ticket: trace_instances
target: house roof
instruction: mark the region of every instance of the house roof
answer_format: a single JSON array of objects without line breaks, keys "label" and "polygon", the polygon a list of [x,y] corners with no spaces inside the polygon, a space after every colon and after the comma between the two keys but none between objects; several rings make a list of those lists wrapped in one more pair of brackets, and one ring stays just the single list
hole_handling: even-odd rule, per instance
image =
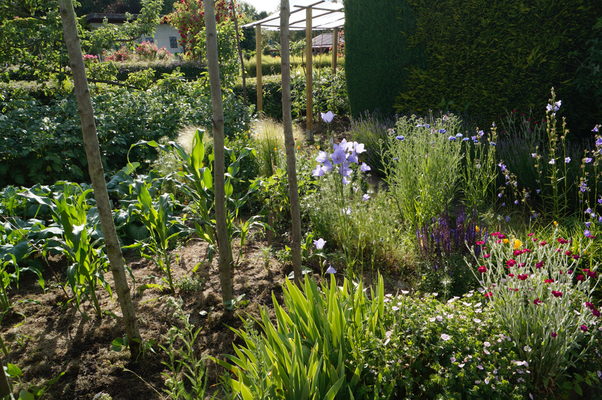
[{"label": "house roof", "polygon": [[[312,48],[331,48],[333,43],[333,33],[322,33],[312,39]],[[340,36],[338,38],[340,44],[344,43],[344,38]]]},{"label": "house roof", "polygon": [[[343,4],[326,2],[323,0],[305,0],[294,6],[290,13],[289,26],[290,30],[306,30],[306,15],[305,11],[308,7],[312,9],[312,30],[324,30],[338,28],[342,28],[345,22],[344,9]],[[263,28],[270,30],[280,30],[280,11],[260,20],[242,26],[247,28],[259,25]]]}]

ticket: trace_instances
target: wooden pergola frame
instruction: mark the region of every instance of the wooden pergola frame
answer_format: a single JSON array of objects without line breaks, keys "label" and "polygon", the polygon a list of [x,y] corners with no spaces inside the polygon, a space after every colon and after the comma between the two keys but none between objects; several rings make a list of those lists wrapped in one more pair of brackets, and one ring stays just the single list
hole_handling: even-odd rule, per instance
[{"label": "wooden pergola frame", "polygon": [[[295,10],[290,12],[290,30],[306,30],[306,96],[307,100],[306,111],[306,134],[308,140],[313,140],[313,116],[312,47],[312,31],[333,29],[332,68],[335,74],[337,66],[338,38],[339,29],[343,28],[345,20],[342,4],[332,3],[321,0],[306,0],[294,6]],[[258,21],[242,26],[246,28],[255,27],[256,31],[257,111],[262,111],[262,99],[263,95],[262,86],[261,51],[261,28],[280,30],[280,13],[278,12]]]}]

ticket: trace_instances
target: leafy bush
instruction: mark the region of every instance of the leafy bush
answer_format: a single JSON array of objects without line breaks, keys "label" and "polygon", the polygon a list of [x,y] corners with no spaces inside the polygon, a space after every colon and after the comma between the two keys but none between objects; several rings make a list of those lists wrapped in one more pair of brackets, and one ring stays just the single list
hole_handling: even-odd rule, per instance
[{"label": "leafy bush", "polygon": [[[281,57],[262,57],[261,63],[262,65],[262,76],[263,78],[274,75],[281,75]],[[332,55],[320,55],[312,57],[312,69],[327,69],[332,67]],[[257,68],[256,59],[257,58],[253,57],[244,62],[246,72],[247,76],[252,78],[256,77]],[[292,70],[305,69],[305,61],[300,58],[302,57],[291,57],[290,62]],[[343,68],[345,65],[345,61],[344,57],[339,57],[337,60],[337,66]]]},{"label": "leafy bush", "polygon": [[[5,133],[0,145],[0,188],[9,184],[28,185],[38,182],[48,184],[60,180],[86,181],[88,174],[84,172],[87,164],[75,98],[71,97],[53,101],[46,105],[28,96],[16,96],[13,92],[7,100],[0,100],[0,129]],[[178,130],[184,123],[211,127],[212,106],[210,96],[197,94],[191,85],[182,84],[178,91],[160,87],[142,91],[130,91],[123,89],[108,91],[93,97],[96,123],[104,168],[107,173],[121,169],[127,162],[126,156],[130,146],[140,140],[157,140],[162,137],[174,138]],[[232,136],[245,129],[250,119],[249,108],[245,109],[233,94],[224,96],[226,134]],[[158,157],[153,149],[137,147],[131,155],[132,161],[138,161],[146,168]]]},{"label": "leafy bush", "polygon": [[[349,113],[349,109],[344,72],[339,70],[334,77],[330,69],[324,69],[319,71],[314,70],[313,79],[313,111],[315,116],[322,112],[331,111],[336,114],[343,115]],[[275,75],[262,78],[263,112],[269,117],[278,120],[282,118],[281,76]],[[304,74],[298,72],[291,77],[291,86],[292,117],[299,117],[305,114],[306,106],[306,79]],[[256,106],[257,102],[257,92],[256,79],[246,79],[247,89],[247,102]],[[242,82],[240,79],[234,88],[235,93],[242,96]]]}]

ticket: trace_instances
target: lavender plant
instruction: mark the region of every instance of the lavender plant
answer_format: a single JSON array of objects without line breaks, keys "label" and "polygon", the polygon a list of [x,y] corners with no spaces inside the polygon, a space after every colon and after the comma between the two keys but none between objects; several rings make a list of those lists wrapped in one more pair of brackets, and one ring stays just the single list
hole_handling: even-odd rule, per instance
[{"label": "lavender plant", "polygon": [[[488,243],[480,243],[482,252],[473,251],[473,271],[479,280],[491,306],[500,319],[502,327],[508,331],[511,338],[516,344],[518,354],[525,372],[529,372],[530,379],[541,389],[567,378],[567,369],[585,357],[596,338],[602,331],[599,308],[592,303],[591,296],[600,279],[597,273],[597,265],[589,269],[580,269],[579,263],[583,253],[576,253],[569,241],[554,234],[553,242],[548,243],[529,234],[525,243],[515,238],[509,238],[499,232],[493,232]],[[585,276],[580,271],[587,271]]]},{"label": "lavender plant", "polygon": [[462,124],[458,117],[451,114],[446,114],[436,119],[431,115],[421,119],[415,115],[398,119],[394,133],[390,136],[385,158],[392,161],[385,164],[386,181],[391,195],[395,200],[401,220],[413,226],[421,226],[431,218],[444,211],[456,197],[459,178],[463,134],[459,132]]}]

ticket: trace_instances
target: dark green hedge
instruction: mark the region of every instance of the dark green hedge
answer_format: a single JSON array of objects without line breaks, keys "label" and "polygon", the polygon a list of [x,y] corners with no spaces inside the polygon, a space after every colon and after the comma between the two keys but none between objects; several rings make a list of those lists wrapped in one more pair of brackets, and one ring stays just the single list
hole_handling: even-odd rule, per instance
[{"label": "dark green hedge", "polygon": [[[551,87],[555,88],[557,99],[562,99],[561,115],[566,117],[574,131],[588,132],[601,116],[602,104],[595,104],[587,92],[578,93],[574,80],[579,63],[570,52],[585,52],[585,44],[596,32],[592,29],[598,17],[602,15],[602,0],[510,0],[494,2],[487,0],[439,0],[435,6],[432,0],[407,0],[417,17],[417,28],[407,36],[411,45],[425,48],[429,65],[412,64],[405,86],[400,90],[395,107],[399,111],[415,110],[422,113],[443,103],[453,110],[464,109],[481,116],[490,123],[503,113],[505,109],[528,112],[531,107],[542,117]],[[349,65],[351,62],[351,39],[347,31]]]},{"label": "dark green hedge", "polygon": [[129,74],[151,68],[155,69],[155,78],[160,79],[164,73],[166,74],[170,74],[180,67],[180,72],[184,74],[184,78],[189,79],[195,79],[207,70],[206,66],[197,62],[191,62],[175,61],[168,63],[163,62],[129,63],[116,63],[119,71],[117,77],[119,81],[124,81],[128,78]]},{"label": "dark green hedge", "polygon": [[[415,16],[409,8],[406,0],[345,0],[345,39],[346,77],[351,113],[355,117],[359,117],[361,113],[378,109],[385,114],[392,114],[396,96],[405,89],[404,82],[408,76],[408,68],[413,65],[424,65],[425,58],[421,46],[413,47],[408,46],[406,35],[402,32],[412,32],[415,25]],[[436,8],[435,6],[431,0],[431,7]]]},{"label": "dark green hedge", "polygon": [[[262,56],[262,76],[275,75],[281,75],[281,59],[277,57]],[[330,56],[326,57],[323,56],[318,58],[314,58],[312,62],[312,68],[317,69],[328,68],[332,68],[332,61]],[[255,58],[254,57],[249,60],[245,60],[244,65],[248,77],[256,77],[257,67]],[[295,58],[290,61],[292,71],[300,67],[305,68],[305,62],[301,62],[300,59]],[[337,62],[338,67],[344,68],[345,64],[345,60],[342,56]]]}]

